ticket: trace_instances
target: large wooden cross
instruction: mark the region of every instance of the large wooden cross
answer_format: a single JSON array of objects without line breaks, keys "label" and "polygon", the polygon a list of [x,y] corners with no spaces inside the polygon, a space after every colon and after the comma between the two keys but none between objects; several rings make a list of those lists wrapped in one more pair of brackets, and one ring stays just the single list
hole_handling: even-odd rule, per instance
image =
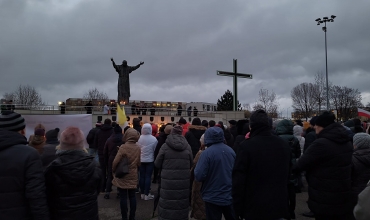
[{"label": "large wooden cross", "polygon": [[217,71],[217,75],[233,77],[233,111],[237,111],[238,109],[237,88],[237,79],[238,77],[252,79],[252,74],[248,74],[240,73],[237,72],[237,59],[233,59],[233,72],[219,71]]}]

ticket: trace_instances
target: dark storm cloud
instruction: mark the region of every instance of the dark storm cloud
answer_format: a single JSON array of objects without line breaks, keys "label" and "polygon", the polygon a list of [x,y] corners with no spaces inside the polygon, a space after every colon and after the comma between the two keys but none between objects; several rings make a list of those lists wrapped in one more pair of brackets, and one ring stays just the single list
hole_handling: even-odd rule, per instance
[{"label": "dark storm cloud", "polygon": [[116,98],[116,83],[118,77],[109,60],[112,56],[118,64],[125,58],[130,66],[145,60],[145,65],[131,74],[131,99],[182,101],[196,101],[215,102],[228,89],[232,90],[232,78],[216,76],[216,70],[232,71],[232,58],[238,58],[238,71],[253,74],[253,80],[239,79],[239,100],[243,103],[252,103],[256,100],[260,87],[275,91],[284,108],[289,108],[290,90],[300,83],[313,81],[317,71],[325,72],[324,33],[314,21],[317,17],[338,15],[334,23],[328,23],[328,60],[330,81],[336,84],[357,88],[365,94],[370,93],[367,83],[370,72],[369,51],[370,47],[368,23],[370,2],[306,1],[217,1],[205,0],[200,2],[178,1],[84,1],[80,0],[58,1],[29,0],[31,1],[0,1],[0,29],[2,33],[0,37],[0,71],[1,75],[0,94],[11,91],[19,84],[29,84],[39,89],[50,104],[72,97],[81,97],[88,89],[96,87],[108,93],[111,98]]}]

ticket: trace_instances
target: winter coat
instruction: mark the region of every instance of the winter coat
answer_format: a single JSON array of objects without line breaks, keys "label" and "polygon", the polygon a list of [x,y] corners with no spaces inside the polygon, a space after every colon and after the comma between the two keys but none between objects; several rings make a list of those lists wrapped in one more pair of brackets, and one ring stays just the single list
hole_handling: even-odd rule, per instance
[{"label": "winter coat", "polygon": [[194,125],[190,125],[188,128],[188,132],[185,135],[185,137],[192,150],[192,154],[194,158],[195,156],[199,150],[200,146],[201,146],[200,139],[201,137],[204,133],[207,128],[203,126]]},{"label": "winter coat", "polygon": [[27,142],[26,138],[18,132],[0,130],[0,159],[1,163],[0,170],[0,219],[20,219],[29,220],[33,219],[38,220],[49,219],[49,215],[45,191],[45,187],[42,163],[38,152],[33,148],[29,146],[26,146]]},{"label": "winter coat", "polygon": [[299,160],[295,169],[298,171],[307,171],[306,173],[309,187],[308,191],[309,195],[308,205],[311,211],[318,215],[338,215],[347,214],[352,211],[353,208],[351,198],[351,167],[353,148],[351,143],[347,135],[344,127],[337,123],[333,123],[324,128],[317,136],[317,138],[306,151]]},{"label": "winter coat", "polygon": [[310,128],[309,127],[306,131],[305,140],[303,152],[304,154],[305,152],[308,148],[316,139],[316,133],[314,129]]},{"label": "winter coat", "polygon": [[86,138],[87,143],[89,144],[89,148],[93,149],[97,149],[99,147],[95,145],[95,137],[98,130],[100,130],[100,127],[94,127],[96,128],[92,128],[89,132]]},{"label": "winter coat", "polygon": [[44,168],[46,168],[51,162],[57,158],[56,152],[56,148],[59,144],[59,141],[52,141],[54,142],[49,142],[45,145],[44,145],[43,149],[43,153],[41,154],[41,158],[43,165]]},{"label": "winter coat", "polygon": [[139,132],[141,135],[141,131],[142,127],[141,129],[140,119],[138,118],[134,118],[133,121],[133,128]]},{"label": "winter coat", "polygon": [[358,202],[353,212],[356,219],[357,220],[369,220],[370,218],[370,208],[369,210],[370,204],[370,184],[368,184],[366,188],[359,194],[358,198]]},{"label": "winter coat", "polygon": [[153,136],[152,135],[152,127],[149,123],[145,123],[142,128],[141,135],[137,143],[141,150],[141,162],[143,163],[154,162],[154,152],[158,142],[156,138]]},{"label": "winter coat", "polygon": [[188,131],[189,126],[191,126],[191,124],[189,123],[187,123],[182,126],[183,130],[182,135],[185,136],[185,135]]},{"label": "winter coat", "polygon": [[[190,217],[197,219],[206,219],[205,203],[204,202],[202,198],[201,193],[202,182],[199,182],[195,180],[194,179],[192,183],[191,206],[192,208]],[[200,150],[199,150],[194,159],[192,169],[191,167],[191,172],[194,173],[194,170],[202,152],[204,151]]]},{"label": "winter coat", "polygon": [[29,143],[29,147],[30,146],[36,149],[40,155],[43,153],[43,148],[45,144],[46,139],[45,138],[44,136],[34,135],[32,139]]},{"label": "winter coat", "polygon": [[159,152],[161,147],[162,147],[166,140],[169,134],[165,134],[164,132],[162,133],[160,133],[157,139],[158,141],[156,148],[155,147],[154,158],[156,159],[157,156]]},{"label": "winter coat", "polygon": [[123,157],[127,157],[129,164],[129,173],[122,178],[118,178],[114,176],[112,183],[113,185],[122,189],[136,189],[138,180],[138,168],[141,164],[140,157],[140,147],[136,144],[141,134],[134,129],[130,128],[123,134],[123,140],[126,144],[121,145],[114,160],[112,166],[112,170],[115,174],[117,166]]},{"label": "winter coat", "polygon": [[356,200],[359,193],[364,190],[366,186],[370,179],[370,149],[368,148],[362,149],[358,148],[354,150],[352,157],[352,191]]},{"label": "winter coat", "polygon": [[99,158],[104,158],[104,148],[105,144],[108,139],[113,133],[113,128],[111,125],[107,124],[103,124],[100,129],[96,132],[94,140],[94,144],[96,148],[97,150],[98,148],[98,154]]},{"label": "winter coat", "polygon": [[182,135],[174,134],[169,134],[165,143],[161,148],[155,162],[155,166],[161,171],[161,182],[160,195],[158,209],[159,219],[164,219],[168,220],[173,219],[188,219],[189,211],[189,200],[190,178],[190,168],[191,170],[193,160],[191,148],[184,137]]},{"label": "winter coat", "polygon": [[233,148],[234,144],[234,138],[232,134],[231,134],[229,130],[225,129],[223,129],[224,133],[225,141],[226,141],[226,145],[227,145],[232,148]]},{"label": "winter coat", "polygon": [[233,135],[234,139],[234,142],[235,140],[238,135],[237,128],[234,124],[233,126],[229,128],[230,133]]},{"label": "winter coat", "polygon": [[57,158],[46,168],[45,173],[46,190],[47,194],[51,219],[56,220],[75,219],[98,220],[98,206],[97,199],[99,192],[102,175],[100,169],[92,156],[88,155],[85,151],[79,150],[69,150],[57,152]]},{"label": "winter coat", "polygon": [[242,142],[237,155],[233,171],[233,191],[234,207],[236,215],[244,217],[246,219],[276,219],[285,218],[289,215],[288,208],[288,189],[287,185],[289,178],[291,159],[291,150],[286,141],[279,137],[272,134],[270,128],[266,125],[252,128],[249,138]]},{"label": "winter coat", "polygon": [[195,180],[202,182],[202,199],[206,202],[221,206],[227,206],[232,204],[232,171],[235,160],[235,154],[234,150],[217,139],[223,136],[223,130],[217,127],[212,127],[207,129],[204,138],[205,144],[213,144],[204,150],[199,159],[194,171]]},{"label": "winter coat", "polygon": [[303,135],[303,127],[299,125],[295,125],[293,128],[293,135],[298,139],[301,150],[302,153],[303,151],[305,142],[305,138],[301,135]]},{"label": "winter coat", "polygon": [[115,158],[118,151],[118,149],[123,143],[122,138],[123,140],[123,134],[121,133],[117,133],[119,134],[112,134],[112,135],[106,142],[104,149],[104,159],[106,166],[108,169],[112,169],[112,165],[113,161]]}]

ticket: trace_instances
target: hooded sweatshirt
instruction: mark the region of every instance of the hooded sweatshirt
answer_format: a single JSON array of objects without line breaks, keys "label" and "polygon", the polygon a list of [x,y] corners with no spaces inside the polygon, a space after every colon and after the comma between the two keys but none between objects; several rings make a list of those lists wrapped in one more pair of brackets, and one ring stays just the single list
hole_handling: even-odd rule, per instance
[{"label": "hooded sweatshirt", "polygon": [[221,206],[232,205],[232,171],[236,155],[233,149],[223,143],[224,138],[224,134],[221,128],[217,127],[211,127],[206,130],[204,138],[205,143],[208,147],[201,155],[194,171],[195,179],[199,182],[203,182],[202,191],[202,197],[204,201]]},{"label": "hooded sweatshirt", "polygon": [[158,142],[156,138],[153,136],[152,135],[152,127],[149,123],[145,123],[142,128],[141,133],[141,135],[137,143],[141,149],[141,162],[143,163],[154,162],[154,152]]}]

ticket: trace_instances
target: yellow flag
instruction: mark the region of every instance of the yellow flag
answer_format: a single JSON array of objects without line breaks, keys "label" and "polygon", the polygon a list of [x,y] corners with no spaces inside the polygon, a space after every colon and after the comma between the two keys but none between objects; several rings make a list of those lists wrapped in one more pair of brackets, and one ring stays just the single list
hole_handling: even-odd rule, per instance
[{"label": "yellow flag", "polygon": [[117,104],[117,116],[118,120],[117,120],[119,125],[121,126],[124,125],[127,120],[127,119],[124,108],[121,108],[119,104]]}]

